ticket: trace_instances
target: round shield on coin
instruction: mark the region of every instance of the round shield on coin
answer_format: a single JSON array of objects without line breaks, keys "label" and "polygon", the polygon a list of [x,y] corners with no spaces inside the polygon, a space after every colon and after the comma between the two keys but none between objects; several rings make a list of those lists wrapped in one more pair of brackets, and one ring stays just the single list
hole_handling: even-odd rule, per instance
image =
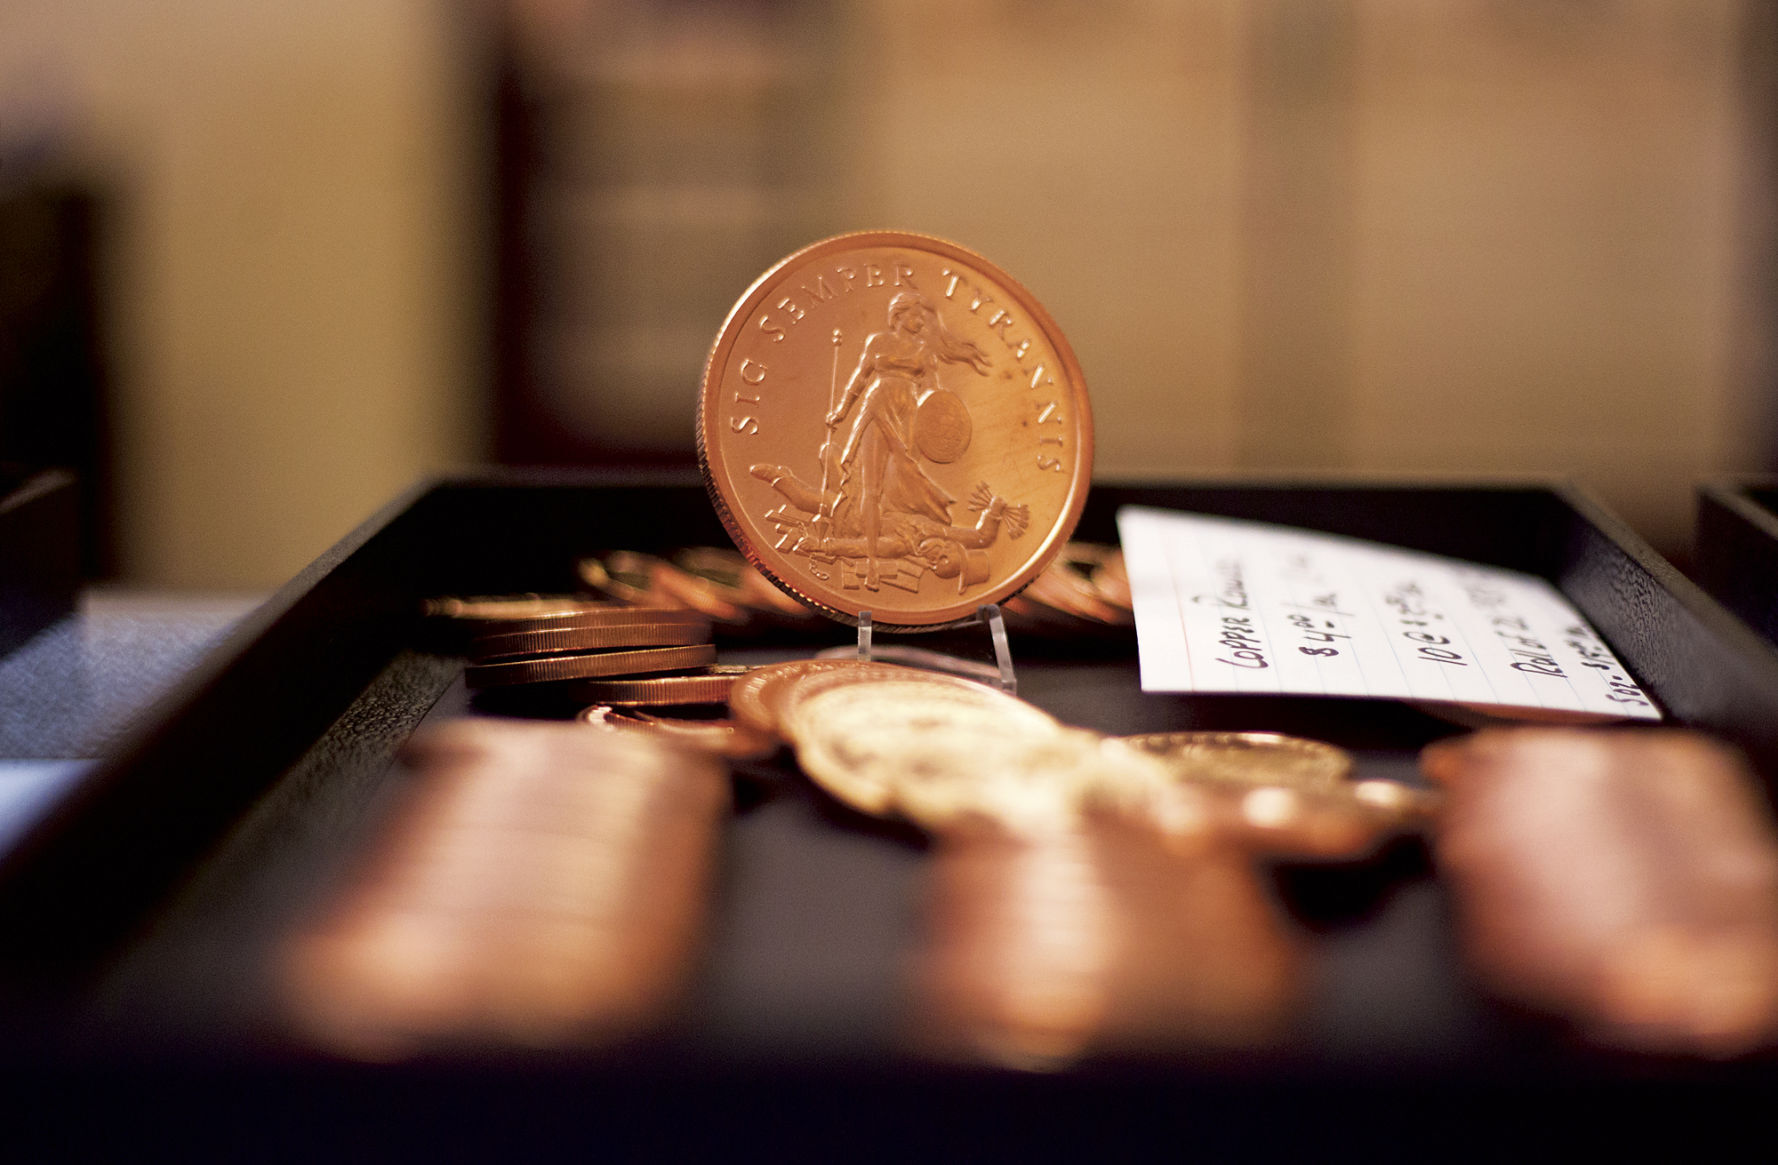
[{"label": "round shield on coin", "polygon": [[942,389],[931,392],[917,407],[914,426],[914,440],[917,451],[933,463],[951,464],[968,450],[972,435],[972,419],[961,398],[955,393]]}]

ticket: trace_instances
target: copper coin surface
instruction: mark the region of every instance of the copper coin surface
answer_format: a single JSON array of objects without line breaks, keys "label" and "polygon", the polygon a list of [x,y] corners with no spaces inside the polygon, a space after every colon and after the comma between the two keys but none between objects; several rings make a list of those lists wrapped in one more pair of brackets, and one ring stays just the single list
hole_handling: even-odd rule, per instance
[{"label": "copper coin surface", "polygon": [[1067,341],[1042,306],[1019,284],[987,260],[951,242],[905,232],[868,232],[829,238],[798,251],[767,271],[734,306],[710,352],[700,398],[697,442],[705,480],[719,515],[739,548],[778,586],[841,621],[853,623],[868,610],[876,627],[910,630],[956,624],[1022,588],[1041,572],[1072,532],[1089,488],[1092,460],[1091,414],[1084,379]]},{"label": "copper coin surface", "polygon": [[752,670],[748,665],[716,665],[683,674],[643,678],[630,678],[589,681],[576,690],[592,703],[626,707],[713,704],[725,703],[732,685]]},{"label": "copper coin surface", "polygon": [[470,642],[469,657],[478,663],[523,656],[532,657],[632,647],[666,647],[710,642],[711,630],[709,622],[685,620],[668,622],[620,624],[598,627],[573,627],[550,630],[479,635]]},{"label": "copper coin surface", "polygon": [[478,688],[583,679],[594,677],[640,675],[655,672],[668,672],[700,667],[714,663],[716,648],[708,644],[688,645],[549,656],[472,665],[467,668],[465,679],[469,687]]},{"label": "copper coin surface", "polygon": [[708,618],[693,611],[678,607],[624,606],[607,602],[569,601],[553,609],[488,618],[477,624],[475,630],[477,637],[547,631],[564,632],[585,629],[643,624],[688,623],[708,625]]}]

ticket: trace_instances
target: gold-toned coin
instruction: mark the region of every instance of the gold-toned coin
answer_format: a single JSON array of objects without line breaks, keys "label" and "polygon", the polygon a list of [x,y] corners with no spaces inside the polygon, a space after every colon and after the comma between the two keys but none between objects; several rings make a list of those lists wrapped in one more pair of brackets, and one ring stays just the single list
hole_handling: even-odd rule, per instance
[{"label": "gold-toned coin", "polygon": [[473,688],[556,682],[599,677],[667,672],[706,666],[715,661],[715,647],[708,644],[552,656],[472,665],[466,669],[465,682]]},{"label": "gold-toned coin", "polygon": [[1127,746],[1163,759],[1186,779],[1225,782],[1241,785],[1276,785],[1308,789],[1323,789],[1337,786],[1347,778],[1353,767],[1353,757],[1343,749],[1318,741],[1275,733],[1241,732],[1196,732],[1182,731],[1145,734],[1120,738]]},{"label": "gold-toned coin", "polygon": [[624,679],[590,680],[575,690],[591,703],[629,707],[711,704],[725,704],[733,684],[753,669],[745,665],[713,665],[698,671],[679,675]]},{"label": "gold-toned coin", "polygon": [[[803,733],[822,724],[822,718],[842,715],[867,719],[874,714],[886,717],[915,731],[958,723],[970,729],[992,732],[1061,727],[1056,718],[1024,700],[993,687],[955,675],[870,661],[852,661],[848,669],[812,671],[787,685],[777,703],[779,733],[795,744]],[[843,689],[858,689],[823,702],[824,698]]]},{"label": "gold-toned coin", "polygon": [[876,626],[908,629],[956,624],[1022,588],[1042,571],[1075,526],[1090,482],[1093,431],[1084,380],[1066,340],[1040,304],[1005,272],[957,244],[904,232],[868,232],[831,238],[798,251],[767,271],[734,306],[713,347],[702,382],[697,439],[705,480],[719,515],[741,551],[785,591],[847,623],[868,609]]},{"label": "gold-toned coin", "polygon": [[768,756],[777,751],[780,741],[774,736],[729,719],[706,720],[658,716],[635,709],[598,704],[582,710],[577,717],[583,723],[609,731],[641,733],[667,743],[689,748],[699,752],[734,760],[755,759]]},{"label": "gold-toned coin", "polygon": [[818,658],[793,660],[755,667],[746,675],[736,680],[728,695],[729,712],[740,722],[759,731],[782,737],[781,713],[792,685],[806,676],[831,673],[851,676],[857,679],[919,677],[922,673],[917,670],[874,661]]},{"label": "gold-toned coin", "polygon": [[[837,798],[867,813],[884,813],[898,806],[900,791],[929,777],[935,781],[956,780],[952,770],[977,758],[997,742],[1012,743],[1038,737],[1047,740],[1063,732],[1061,725],[1041,709],[1000,691],[967,681],[937,674],[865,680],[841,673],[816,673],[793,682],[780,710],[780,730],[793,742],[804,771]],[[1049,807],[1039,804],[1031,813],[1049,812]]]},{"label": "gold-toned coin", "polygon": [[592,627],[587,626],[478,635],[470,643],[469,653],[472,661],[481,663],[521,656],[531,657],[608,650],[617,648],[680,646],[710,642],[711,624],[702,620],[677,620],[670,622],[643,622]]},{"label": "gold-toned coin", "polygon": [[[1364,856],[1389,837],[1423,828],[1436,816],[1442,800],[1439,792],[1380,779],[1353,782],[1344,778],[1351,759],[1330,744],[1271,734],[1213,733],[1166,733],[1116,739],[1116,745],[1161,761],[1168,774],[1166,781],[1126,781],[1107,791],[1106,802],[1131,819],[1144,820],[1185,849],[1200,848],[1207,835],[1221,837],[1245,849],[1294,859],[1349,860]],[[1210,760],[1179,761],[1201,747]]]},{"label": "gold-toned coin", "polygon": [[1077,828],[1087,810],[1098,805],[1106,792],[1125,785],[1148,786],[1167,780],[1166,765],[1149,757],[1115,747],[1110,738],[1088,730],[1063,728],[1052,734],[1009,735],[962,732],[923,734],[904,743],[893,778],[895,809],[931,830],[954,828],[973,820],[1028,834]]}]

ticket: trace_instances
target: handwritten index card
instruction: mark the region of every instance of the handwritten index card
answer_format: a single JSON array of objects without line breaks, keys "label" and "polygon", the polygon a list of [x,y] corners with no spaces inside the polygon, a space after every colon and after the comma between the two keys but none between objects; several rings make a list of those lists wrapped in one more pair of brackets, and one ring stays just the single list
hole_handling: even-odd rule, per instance
[{"label": "handwritten index card", "polygon": [[1547,581],[1528,574],[1339,536],[1263,523],[1128,506],[1117,517],[1134,599],[1142,687],[1145,691],[1382,697],[1526,708],[1659,720],[1662,714],[1577,609]]}]

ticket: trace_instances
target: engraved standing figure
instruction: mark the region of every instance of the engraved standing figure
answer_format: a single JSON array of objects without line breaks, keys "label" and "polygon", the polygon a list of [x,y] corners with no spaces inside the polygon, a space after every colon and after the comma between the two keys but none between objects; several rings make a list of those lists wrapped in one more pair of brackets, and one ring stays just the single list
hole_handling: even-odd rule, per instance
[{"label": "engraved standing figure", "polygon": [[965,364],[985,376],[992,366],[978,345],[949,331],[931,303],[917,292],[899,292],[889,301],[887,329],[867,336],[859,362],[838,402],[825,418],[831,432],[852,414],[851,427],[838,457],[841,499],[857,506],[867,563],[866,586],[878,589],[879,540],[884,512],[919,515],[948,525],[953,498],[928,475],[915,448],[916,415],[921,403],[938,390],[937,373],[940,363]]}]

